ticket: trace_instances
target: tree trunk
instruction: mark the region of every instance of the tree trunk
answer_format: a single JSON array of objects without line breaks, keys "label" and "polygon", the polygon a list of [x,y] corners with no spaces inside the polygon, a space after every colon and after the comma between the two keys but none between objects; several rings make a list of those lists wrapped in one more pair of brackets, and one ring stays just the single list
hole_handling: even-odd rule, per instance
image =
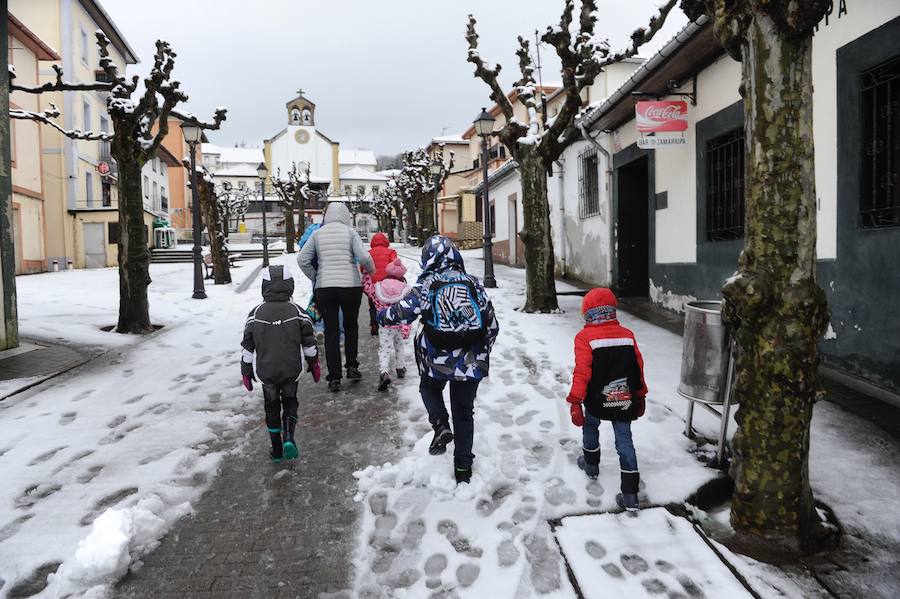
[{"label": "tree trunk", "polygon": [[816,285],[816,199],[815,195],[812,115],[811,36],[785,37],[766,13],[754,13],[741,46],[745,119],[746,179],[746,240],[739,261],[739,275],[723,287],[725,321],[734,327],[737,347],[737,378],[734,390],[738,427],[733,440],[735,457],[731,471],[736,483],[730,518],[739,543],[751,548],[779,549],[790,552],[813,549],[822,539],[822,529],[815,511],[808,470],[809,436],[813,405],[819,389],[817,345],[828,321],[825,293]]},{"label": "tree trunk", "polygon": [[[526,299],[524,311],[531,313],[546,313],[558,311],[555,283],[555,262],[551,230],[547,183],[547,168],[537,152],[535,147],[520,145],[516,156],[519,166],[522,189],[522,200],[524,219],[523,229],[519,235],[523,241],[526,270]],[[509,244],[516,243],[515,232],[510,232]]]},{"label": "tree trunk", "polygon": [[[407,235],[415,235],[420,236],[419,227],[418,228],[416,206],[415,202],[411,202],[406,206],[407,218]],[[422,246],[425,240],[418,238],[417,243],[418,246]]]},{"label": "tree trunk", "polygon": [[302,194],[298,193],[297,196],[296,201],[298,208],[298,215],[297,224],[295,228],[295,235],[297,239],[301,238],[305,232],[306,226],[306,217],[305,213],[306,207],[306,201]]},{"label": "tree trunk", "polygon": [[421,196],[418,201],[419,209],[419,216],[420,236],[423,241],[432,235],[437,234],[434,225],[434,217],[433,194],[426,193]]},{"label": "tree trunk", "polygon": [[295,243],[296,235],[294,221],[294,212],[292,204],[283,203],[284,225],[285,233],[286,253],[290,254],[295,252]]},{"label": "tree trunk", "polygon": [[214,186],[204,181],[198,181],[198,190],[203,214],[210,243],[210,251],[213,272],[214,284],[218,285],[231,283],[228,253],[226,245],[226,225],[222,215],[218,209]]},{"label": "tree trunk", "polygon": [[120,289],[118,323],[115,331],[122,333],[144,334],[152,331],[152,326],[150,321],[147,289],[151,281],[149,273],[150,254],[147,242],[147,231],[144,221],[144,216],[141,181],[141,165],[134,161],[126,161],[116,156],[119,165],[118,200],[119,230],[118,255],[119,285]]}]

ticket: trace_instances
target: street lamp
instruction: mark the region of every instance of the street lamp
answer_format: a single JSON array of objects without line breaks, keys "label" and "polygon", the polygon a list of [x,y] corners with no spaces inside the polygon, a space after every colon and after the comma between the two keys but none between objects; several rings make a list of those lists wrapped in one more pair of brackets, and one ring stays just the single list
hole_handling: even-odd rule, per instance
[{"label": "street lamp", "polygon": [[491,231],[488,174],[488,163],[489,159],[488,140],[493,131],[495,119],[484,107],[481,113],[474,122],[475,131],[481,137],[482,147],[483,187],[482,188],[484,233],[483,238],[484,272],[484,287],[493,288],[497,286],[494,275]]},{"label": "street lamp", "polygon": [[265,181],[268,174],[268,170],[265,163],[260,163],[257,169],[257,173],[260,180],[260,188],[262,203],[263,249],[263,267],[269,267],[268,245],[266,217],[267,209],[265,197]]},{"label": "street lamp", "polygon": [[206,299],[202,267],[201,230],[201,216],[197,183],[196,162],[196,147],[203,137],[202,129],[197,122],[182,121],[181,128],[184,138],[190,149],[191,188],[193,231],[193,266],[194,284],[193,299]]},{"label": "street lamp", "polygon": [[440,179],[444,169],[443,161],[434,158],[430,165],[430,171],[433,177],[435,191],[434,200],[434,229],[436,235],[440,233],[438,225],[438,200]]}]

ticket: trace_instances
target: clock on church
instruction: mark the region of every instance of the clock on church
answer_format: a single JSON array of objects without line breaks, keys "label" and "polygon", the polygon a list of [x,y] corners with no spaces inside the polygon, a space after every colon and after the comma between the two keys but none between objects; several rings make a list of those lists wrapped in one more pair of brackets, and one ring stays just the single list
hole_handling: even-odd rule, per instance
[{"label": "clock on church", "polygon": [[304,144],[308,142],[310,138],[309,132],[303,129],[299,129],[295,134],[295,140],[300,144]]}]

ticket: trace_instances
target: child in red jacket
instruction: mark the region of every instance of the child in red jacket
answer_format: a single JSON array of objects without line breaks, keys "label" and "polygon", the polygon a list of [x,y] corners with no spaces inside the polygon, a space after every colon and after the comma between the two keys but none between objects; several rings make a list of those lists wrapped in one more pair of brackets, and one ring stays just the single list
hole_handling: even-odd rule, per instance
[{"label": "child in red jacket", "polygon": [[616,312],[617,301],[614,294],[607,288],[597,288],[590,291],[583,300],[582,309],[585,325],[575,338],[575,366],[572,386],[567,399],[573,424],[582,428],[583,444],[583,455],[578,458],[578,466],[591,478],[598,477],[600,457],[599,428],[601,420],[611,420],[621,471],[621,493],[615,498],[620,507],[629,511],[638,511],[639,472],[631,431],[631,422],[644,414],[647,387],[644,381],[642,356],[632,332],[618,323]]},{"label": "child in red jacket", "polygon": [[[390,245],[389,239],[384,233],[378,232],[373,235],[370,244],[370,254],[375,265],[376,270],[375,274],[371,275],[373,285],[377,284],[386,277],[386,267],[397,259],[397,252]],[[376,321],[377,311],[376,307],[370,296],[369,299],[369,311],[371,336],[378,336],[379,327]]]}]

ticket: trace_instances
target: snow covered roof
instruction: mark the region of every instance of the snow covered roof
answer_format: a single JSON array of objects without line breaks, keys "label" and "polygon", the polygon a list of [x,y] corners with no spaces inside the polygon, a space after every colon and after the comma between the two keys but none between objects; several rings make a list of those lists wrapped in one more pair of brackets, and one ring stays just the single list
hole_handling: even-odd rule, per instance
[{"label": "snow covered roof", "polygon": [[[511,159],[505,163],[488,175],[488,180],[489,184],[494,184],[499,182],[517,171],[518,167],[518,163],[515,160]],[[483,188],[483,180],[474,187],[474,191],[476,194],[480,194]]]},{"label": "snow covered roof", "polygon": [[259,148],[221,147],[211,143],[207,144],[205,142],[202,146],[202,153],[205,155],[218,155],[220,163],[243,163],[255,166],[264,161],[263,149]]},{"label": "snow covered roof", "polygon": [[380,175],[386,178],[390,178],[398,176],[402,171],[402,169],[386,169],[377,171],[376,170],[376,174]]},{"label": "snow covered roof", "polygon": [[376,157],[374,152],[370,150],[351,149],[349,150],[339,150],[339,165],[364,165],[375,166],[377,163]]},{"label": "snow covered roof", "polygon": [[215,170],[212,174],[215,177],[247,177],[258,178],[256,167],[246,164],[236,164]]},{"label": "snow covered roof", "polygon": [[99,2],[95,0],[80,0],[81,5],[98,26],[106,35],[115,48],[124,56],[126,64],[135,64],[139,63],[139,58],[135,52],[128,43],[125,38]]},{"label": "snow covered roof", "polygon": [[461,136],[463,134],[454,134],[456,135],[439,136],[432,138],[431,143],[434,144],[448,143],[455,144],[467,144],[470,142]]},{"label": "snow covered roof", "polygon": [[340,174],[341,180],[355,180],[378,181],[386,181],[390,178],[359,166],[355,166]]}]

